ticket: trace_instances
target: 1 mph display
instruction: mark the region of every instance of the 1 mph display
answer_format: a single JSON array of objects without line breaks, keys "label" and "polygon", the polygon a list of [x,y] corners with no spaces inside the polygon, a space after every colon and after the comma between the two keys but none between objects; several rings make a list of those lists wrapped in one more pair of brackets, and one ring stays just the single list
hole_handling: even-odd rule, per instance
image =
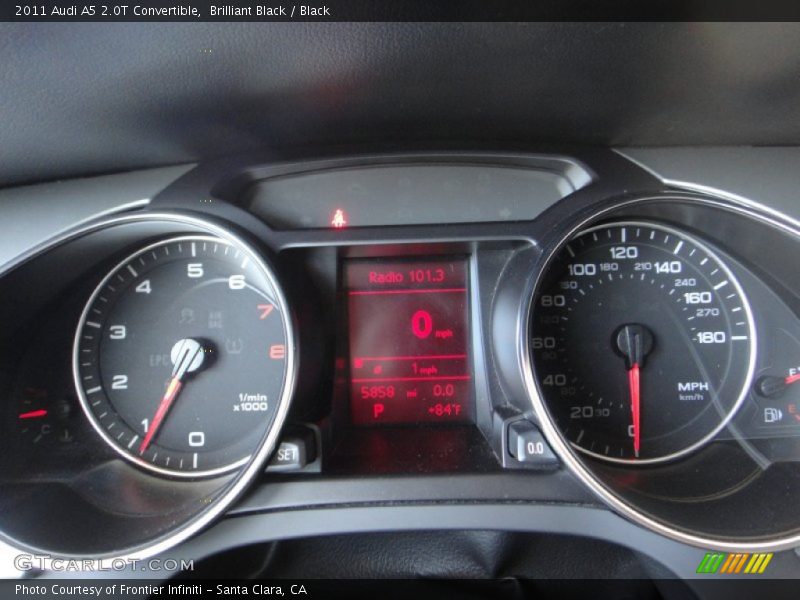
[{"label": "1 mph display", "polygon": [[659,224],[643,222],[618,222],[591,228],[577,235],[554,257],[540,285],[533,308],[530,341],[533,364],[543,404],[564,437],[585,454],[609,461],[641,464],[671,460],[699,448],[720,431],[741,405],[753,376],[755,353],[755,331],[747,298],[730,269],[707,247],[683,232]]}]

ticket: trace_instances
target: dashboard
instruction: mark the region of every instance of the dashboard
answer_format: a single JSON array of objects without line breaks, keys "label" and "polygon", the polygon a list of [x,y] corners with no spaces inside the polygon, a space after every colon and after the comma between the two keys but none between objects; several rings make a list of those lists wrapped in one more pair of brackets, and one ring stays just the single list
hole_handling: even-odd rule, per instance
[{"label": "dashboard", "polygon": [[[1,338],[0,351],[0,534],[11,548],[61,557],[136,558],[177,555],[201,559],[212,574],[223,556],[234,562],[280,540],[289,558],[303,540],[316,540],[319,555],[337,552],[330,536],[356,536],[366,546],[414,534],[436,547],[460,536],[468,548],[475,530],[543,536],[565,550],[577,539],[617,557],[620,547],[646,556],[645,576],[696,578],[704,553],[758,556],[740,568],[796,578],[800,540],[800,282],[793,258],[800,250],[797,207],[774,183],[775,201],[723,150],[706,149],[700,170],[695,150],[550,149],[329,152],[297,158],[236,157],[171,168],[2,191],[12,235],[0,247]],[[751,150],[744,163],[769,165],[797,163],[792,150]],[[75,198],[34,226],[32,199]],[[442,551],[440,572],[448,572],[448,551]]]}]

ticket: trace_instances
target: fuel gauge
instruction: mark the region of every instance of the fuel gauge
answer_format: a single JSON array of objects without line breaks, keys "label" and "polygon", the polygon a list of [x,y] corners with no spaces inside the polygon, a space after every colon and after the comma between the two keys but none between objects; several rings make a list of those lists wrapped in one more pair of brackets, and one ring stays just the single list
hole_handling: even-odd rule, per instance
[{"label": "fuel gauge", "polygon": [[764,426],[780,427],[795,426],[800,430],[800,366],[795,366],[781,372],[773,374],[768,372],[757,378],[754,387],[756,394],[761,401],[762,411],[760,415],[760,420]]}]

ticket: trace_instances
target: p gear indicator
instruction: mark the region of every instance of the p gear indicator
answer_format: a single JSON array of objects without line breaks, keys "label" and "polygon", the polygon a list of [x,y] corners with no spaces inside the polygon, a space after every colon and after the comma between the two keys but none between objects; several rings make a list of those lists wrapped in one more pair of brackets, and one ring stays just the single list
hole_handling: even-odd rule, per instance
[{"label": "p gear indicator", "polygon": [[418,260],[354,260],[347,263],[346,274],[349,320],[351,414],[354,425],[403,424],[422,422],[462,422],[472,420],[474,408],[472,382],[468,346],[468,292],[466,259]]}]

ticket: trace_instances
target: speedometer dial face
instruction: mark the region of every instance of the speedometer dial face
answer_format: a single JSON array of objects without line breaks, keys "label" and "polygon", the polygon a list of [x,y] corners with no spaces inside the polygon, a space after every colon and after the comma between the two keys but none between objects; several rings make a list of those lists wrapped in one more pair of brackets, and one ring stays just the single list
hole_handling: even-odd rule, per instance
[{"label": "speedometer dial face", "polygon": [[275,420],[289,375],[293,345],[283,301],[271,272],[251,251],[218,237],[187,236],[158,242],[127,258],[102,281],[85,308],[74,344],[74,369],[78,393],[85,413],[104,440],[125,458],[145,468],[169,475],[195,477],[223,473],[246,462]]},{"label": "speedometer dial face", "polygon": [[578,449],[599,458],[619,462],[650,463],[673,459],[696,449],[714,436],[730,419],[746,395],[754,369],[755,331],[748,302],[732,271],[704,245],[682,232],[657,224],[642,222],[620,222],[587,229],[571,240],[552,261],[539,289],[532,314],[531,351],[542,400],[564,436]]}]

